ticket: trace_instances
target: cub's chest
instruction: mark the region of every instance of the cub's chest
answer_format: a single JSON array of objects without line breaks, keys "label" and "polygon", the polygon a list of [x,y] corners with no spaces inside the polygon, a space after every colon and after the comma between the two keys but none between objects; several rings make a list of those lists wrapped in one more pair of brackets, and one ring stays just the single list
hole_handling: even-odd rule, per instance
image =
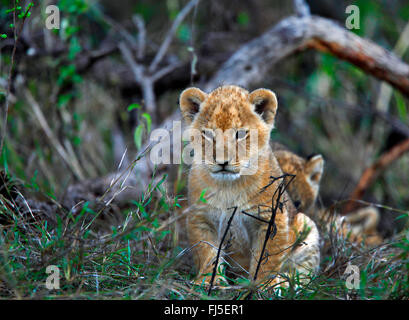
[{"label": "cub's chest", "polygon": [[[213,208],[209,207],[204,214],[208,222],[216,232],[218,244],[220,243],[228,226],[227,240],[236,247],[244,250],[249,248],[252,241],[252,237],[255,233],[260,224],[260,222],[253,218],[243,213],[243,211],[247,212],[248,208],[244,207],[236,206],[237,207],[226,209]],[[232,218],[233,212],[234,214],[233,218]]]}]

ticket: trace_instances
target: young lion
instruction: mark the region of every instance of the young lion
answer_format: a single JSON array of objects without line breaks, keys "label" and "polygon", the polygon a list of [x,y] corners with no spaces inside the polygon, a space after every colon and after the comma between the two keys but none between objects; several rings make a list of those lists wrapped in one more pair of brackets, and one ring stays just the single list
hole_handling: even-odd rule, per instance
[{"label": "young lion", "polygon": [[272,148],[275,155],[283,172],[295,175],[295,177],[288,187],[287,190],[297,209],[309,215],[314,221],[323,223],[326,231],[330,232],[333,227],[342,236],[352,242],[357,243],[363,242],[367,245],[377,245],[382,242],[382,238],[376,230],[377,225],[379,221],[379,211],[374,207],[366,207],[349,213],[343,217],[339,215],[332,209],[318,209],[315,205],[319,190],[320,183],[324,167],[324,160],[322,155],[315,155],[305,159],[288,150],[283,146],[277,143],[271,143]]},{"label": "young lion", "polygon": [[324,165],[324,160],[322,155],[317,155],[311,156],[305,159],[288,150],[286,147],[278,143],[272,142],[271,146],[274,153],[283,172],[295,175],[295,177],[287,188],[288,193],[297,209],[311,216],[316,208],[315,207],[316,200],[318,196],[321,178],[323,173]]},{"label": "young lion", "polygon": [[[190,141],[196,150],[211,150],[211,153],[205,151],[198,161],[193,161],[188,178],[188,203],[196,208],[188,217],[187,226],[189,242],[194,251],[198,274],[196,282],[209,284],[218,248],[227,227],[227,222],[235,210],[219,261],[225,261],[234,272],[254,278],[258,267],[257,279],[263,279],[269,287],[282,281],[278,273],[306,275],[318,269],[320,257],[319,248],[319,235],[315,223],[303,213],[297,213],[286,193],[281,199],[275,216],[276,234],[266,239],[266,233],[271,215],[271,206],[277,204],[277,191],[282,179],[273,180],[283,174],[269,144],[270,133],[273,127],[277,109],[277,98],[271,90],[259,89],[250,93],[245,89],[235,86],[222,86],[207,94],[197,88],[188,88],[180,95],[180,108],[185,121],[200,136]],[[228,145],[243,149],[243,141],[245,152],[235,152],[232,157]],[[265,240],[266,244],[265,257],[259,262],[261,253]],[[249,146],[256,134],[256,146]],[[203,205],[203,190],[207,196]],[[304,236],[303,241],[299,241],[299,234]],[[218,141],[224,142],[221,147]]]}]

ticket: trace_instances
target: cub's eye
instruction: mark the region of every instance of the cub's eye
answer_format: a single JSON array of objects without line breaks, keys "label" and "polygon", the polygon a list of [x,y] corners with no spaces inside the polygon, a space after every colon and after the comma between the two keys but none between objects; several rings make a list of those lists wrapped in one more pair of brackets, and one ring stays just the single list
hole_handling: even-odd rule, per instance
[{"label": "cub's eye", "polygon": [[246,129],[239,129],[238,131],[237,129],[236,135],[236,139],[238,140],[242,140],[246,138],[248,134],[248,130]]},{"label": "cub's eye", "polygon": [[209,129],[206,129],[202,130],[202,136],[206,139],[212,141],[214,140],[215,135],[213,131],[214,130]]}]

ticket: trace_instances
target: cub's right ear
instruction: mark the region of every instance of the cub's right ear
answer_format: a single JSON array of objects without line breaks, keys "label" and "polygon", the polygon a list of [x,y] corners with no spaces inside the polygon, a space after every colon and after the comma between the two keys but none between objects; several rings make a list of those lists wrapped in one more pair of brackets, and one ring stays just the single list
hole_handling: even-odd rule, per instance
[{"label": "cub's right ear", "polygon": [[192,86],[191,88],[186,89],[181,93],[179,101],[181,112],[183,117],[187,124],[191,124],[196,114],[199,112],[201,103],[206,99],[207,94],[201,90]]},{"label": "cub's right ear", "polygon": [[305,164],[304,171],[306,175],[309,179],[312,182],[318,185],[320,182],[323,173],[324,167],[324,160],[322,155],[318,154],[319,155],[312,155],[308,157],[306,162]]},{"label": "cub's right ear", "polygon": [[254,104],[254,110],[257,114],[261,116],[264,121],[269,125],[273,127],[278,104],[276,96],[271,90],[261,88],[254,91],[250,93],[249,97],[250,103]]}]

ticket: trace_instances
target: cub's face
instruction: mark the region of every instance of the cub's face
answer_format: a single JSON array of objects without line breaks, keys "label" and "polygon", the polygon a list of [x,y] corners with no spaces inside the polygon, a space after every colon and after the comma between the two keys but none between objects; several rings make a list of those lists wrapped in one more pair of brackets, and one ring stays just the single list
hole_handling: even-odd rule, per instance
[{"label": "cub's face", "polygon": [[185,121],[190,127],[191,141],[195,151],[195,165],[199,165],[209,172],[212,178],[219,181],[234,181],[245,175],[256,174],[258,163],[257,159],[260,150],[267,147],[271,129],[274,125],[274,121],[277,108],[277,100],[275,95],[271,90],[259,89],[250,93],[242,88],[235,86],[222,86],[207,94],[197,88],[190,88],[183,91],[180,97],[180,108]]},{"label": "cub's face", "polygon": [[315,155],[306,159],[300,157],[289,151],[275,151],[274,153],[278,161],[283,172],[295,175],[295,177],[292,182],[288,185],[287,190],[290,197],[298,210],[305,213],[309,213],[316,201],[318,195],[320,182],[323,173],[324,163],[324,158],[320,155]]}]

